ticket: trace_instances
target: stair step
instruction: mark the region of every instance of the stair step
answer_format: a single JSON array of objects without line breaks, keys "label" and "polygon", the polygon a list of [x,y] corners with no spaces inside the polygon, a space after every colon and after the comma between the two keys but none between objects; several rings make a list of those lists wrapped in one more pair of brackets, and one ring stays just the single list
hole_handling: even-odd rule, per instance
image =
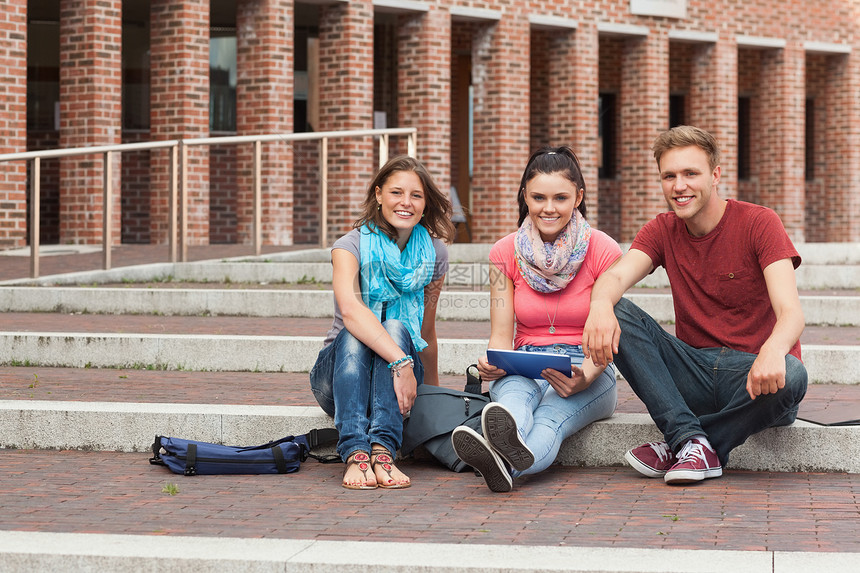
[{"label": "stair step", "polygon": [[[324,340],[318,336],[268,336],[181,334],[139,334],[56,332],[0,332],[0,354],[6,363],[51,366],[172,369],[202,371],[308,372],[313,365]],[[804,360],[812,383],[860,384],[860,346],[828,345],[806,345],[803,349]],[[459,374],[485,352],[488,340],[482,338],[468,339],[441,338],[439,342],[439,369],[441,374]]]},{"label": "stair step", "polygon": [[[69,287],[11,287],[0,290],[0,312],[62,312],[66,313],[196,315],[212,315],[325,318],[331,316],[333,296],[332,290],[215,289],[78,288]],[[860,326],[860,296],[800,296],[805,316],[808,325],[847,325]],[[488,292],[459,291],[443,291],[439,302],[437,315],[440,320],[486,321],[490,312],[490,296]],[[653,294],[636,292],[624,295],[660,322],[666,323],[675,321],[671,295],[667,293]]]},{"label": "stair step", "polygon": [[[186,404],[2,400],[0,404],[0,447],[24,449],[75,449],[138,452],[149,451],[156,434],[227,444],[248,445],[267,442],[274,437],[303,434],[313,428],[333,427],[333,421],[318,407],[213,404]],[[860,457],[845,455],[845,451],[860,451],[860,426],[831,427],[797,421],[792,426],[768,429],[755,435],[731,454],[731,468],[761,471],[831,471],[860,473]],[[600,466],[623,465],[623,453],[634,444],[660,440],[661,436],[648,415],[617,413],[610,418],[594,423],[565,441],[556,459],[560,464],[578,466]]]}]

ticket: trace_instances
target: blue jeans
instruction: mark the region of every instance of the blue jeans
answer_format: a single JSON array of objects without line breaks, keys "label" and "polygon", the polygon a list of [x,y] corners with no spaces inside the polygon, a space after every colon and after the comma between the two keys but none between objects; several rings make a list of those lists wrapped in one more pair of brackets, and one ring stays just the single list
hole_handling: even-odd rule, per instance
[{"label": "blue jeans", "polygon": [[[329,415],[334,417],[335,425],[339,432],[338,453],[344,461],[356,450],[370,452],[372,444],[380,444],[394,454],[399,449],[402,442],[403,419],[393,385],[392,374],[387,362],[343,328],[332,343],[321,350],[310,374],[311,388],[321,408]],[[423,383],[423,367],[406,328],[399,320],[387,320],[382,325],[402,350],[414,358],[413,370],[418,384]]]},{"label": "blue jeans", "polygon": [[706,435],[723,465],[727,463],[730,451],[745,442],[748,437],[768,427],[792,424],[796,418],[799,404],[807,390],[807,370],[794,355],[786,355],[786,385],[774,394],[760,395],[753,401],[746,390],[747,376],[757,355],[727,348],[693,348],[666,332],[657,322],[634,303],[622,298],[614,307],[621,329],[619,350],[614,363],[647,409],[669,446],[676,452],[690,438],[696,435]]},{"label": "blue jeans", "polygon": [[[610,366],[585,390],[565,398],[561,397],[547,381],[528,378],[511,374],[490,383],[490,395],[492,400],[501,403],[510,410],[516,420],[518,429],[526,444],[535,456],[535,464],[523,471],[512,471],[512,477],[536,473],[544,470],[554,462],[563,441],[592,422],[611,416],[615,409],[617,401],[616,383],[614,371]],[[558,344],[550,346],[522,346],[518,350],[531,351],[554,352],[570,355],[573,364],[581,365],[584,358],[581,346]]]}]

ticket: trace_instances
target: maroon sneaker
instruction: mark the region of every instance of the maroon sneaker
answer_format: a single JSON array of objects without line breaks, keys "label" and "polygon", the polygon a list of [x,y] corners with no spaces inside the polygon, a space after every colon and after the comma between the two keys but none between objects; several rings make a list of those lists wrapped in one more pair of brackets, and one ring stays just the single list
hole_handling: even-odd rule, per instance
[{"label": "maroon sneaker", "polygon": [[664,479],[667,484],[682,484],[696,482],[706,479],[720,477],[723,473],[717,454],[710,446],[703,443],[696,437],[687,442],[678,455],[678,461],[666,472]]},{"label": "maroon sneaker", "polygon": [[666,473],[678,460],[669,446],[666,442],[650,442],[627,451],[624,457],[631,466],[639,472],[647,477],[656,478],[663,477]]}]

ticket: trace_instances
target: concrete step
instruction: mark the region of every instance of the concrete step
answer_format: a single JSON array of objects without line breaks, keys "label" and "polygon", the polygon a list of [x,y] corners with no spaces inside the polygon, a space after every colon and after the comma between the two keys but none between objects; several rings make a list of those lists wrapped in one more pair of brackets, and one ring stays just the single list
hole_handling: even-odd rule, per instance
[{"label": "concrete step", "polygon": [[[83,332],[0,332],[0,355],[5,363],[49,366],[174,369],[204,371],[306,372],[310,370],[322,345],[323,336],[268,336],[181,334],[128,334]],[[860,346],[822,345],[807,345],[802,348],[811,383],[860,384]],[[466,339],[441,338],[439,342],[439,371],[444,374],[459,374],[485,352],[488,340],[482,338]]]},{"label": "concrete step", "polygon": [[[276,436],[303,434],[313,428],[333,427],[333,420],[316,407],[236,405],[45,401],[2,400],[0,404],[0,447],[24,449],[58,449],[148,452],[156,434],[227,444],[249,444],[264,443]],[[764,471],[831,471],[860,473],[860,457],[844,453],[860,451],[860,426],[825,426],[799,421],[789,427],[772,428],[755,435],[732,453],[731,468]],[[623,454],[633,444],[659,440],[661,436],[648,415],[616,413],[609,419],[597,422],[565,441],[556,461],[564,465],[597,467],[624,465]]]},{"label": "concrete step", "polygon": [[0,567],[5,571],[158,571],[162,573],[183,573],[189,570],[253,573],[276,571],[338,573],[345,571],[385,573],[409,573],[417,569],[428,572],[479,573],[498,571],[517,573],[572,571],[571,562],[578,573],[604,573],[622,571],[629,573],[686,573],[693,562],[698,573],[719,573],[730,570],[742,573],[796,573],[802,571],[850,571],[858,554],[785,551],[758,551],[570,546],[534,546],[462,543],[385,542],[231,537],[224,535],[212,537],[13,531],[0,532]]},{"label": "concrete step", "polygon": [[[215,289],[203,288],[169,289],[106,287],[98,288],[58,287],[7,287],[0,290],[0,312],[48,312],[114,314],[148,314],[192,316],[207,315],[257,316],[266,317],[330,317],[332,313],[332,290],[256,289]],[[808,325],[823,325],[860,326],[860,296],[822,296],[801,296],[805,318]],[[442,320],[488,321],[490,312],[490,294],[486,292],[444,290],[438,305],[437,317]],[[624,296],[639,305],[661,323],[674,323],[674,310],[670,293],[653,294],[631,291]]]}]

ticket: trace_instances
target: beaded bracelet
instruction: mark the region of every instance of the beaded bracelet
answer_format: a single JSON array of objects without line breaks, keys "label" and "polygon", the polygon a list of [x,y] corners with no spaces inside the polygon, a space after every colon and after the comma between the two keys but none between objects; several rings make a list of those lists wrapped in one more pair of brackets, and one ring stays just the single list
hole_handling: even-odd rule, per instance
[{"label": "beaded bracelet", "polygon": [[412,368],[414,364],[414,361],[411,355],[407,355],[402,358],[389,364],[388,366],[392,371],[392,375],[401,376],[400,369],[406,366]]}]

